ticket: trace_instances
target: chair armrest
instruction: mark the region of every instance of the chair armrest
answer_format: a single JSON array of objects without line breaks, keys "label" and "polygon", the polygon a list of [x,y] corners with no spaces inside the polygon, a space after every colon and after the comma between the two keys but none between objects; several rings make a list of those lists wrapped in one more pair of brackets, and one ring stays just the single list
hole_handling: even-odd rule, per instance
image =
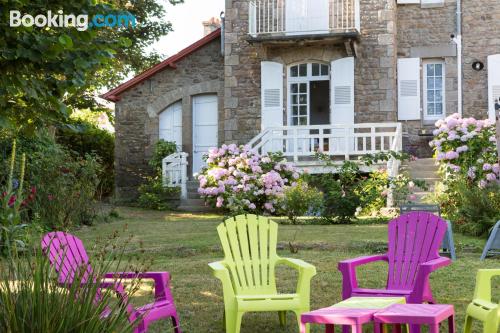
[{"label": "chair armrest", "polygon": [[312,278],[316,275],[316,267],[304,261],[299,259],[289,258],[279,258],[276,263],[278,265],[285,265],[294,269],[298,271],[299,273],[297,284],[297,293],[305,297],[309,298],[310,292],[310,282]]},{"label": "chair armrest", "polygon": [[423,274],[429,274],[438,269],[442,267],[448,266],[452,262],[450,258],[444,257],[440,257],[435,259],[434,259],[427,262],[423,263],[420,264],[419,271],[422,271]]},{"label": "chair armrest", "polygon": [[410,295],[408,299],[410,303],[422,303],[424,300],[424,295],[426,292],[426,290],[430,290],[429,281],[429,277],[431,273],[442,267],[448,266],[452,262],[451,259],[444,257],[438,257],[438,258],[419,264],[415,281],[414,288]]},{"label": "chair armrest", "polygon": [[155,297],[157,299],[163,299],[169,295],[170,295],[169,286],[170,278],[170,274],[167,272],[115,272],[105,273],[104,277],[107,278],[120,280],[125,279],[150,279],[154,281]]},{"label": "chair armrest", "polygon": [[352,259],[344,260],[338,263],[338,270],[342,273],[343,277],[342,296],[343,299],[351,298],[352,290],[358,287],[356,272],[356,267],[367,264],[372,262],[381,261],[388,261],[388,257],[386,253],[382,255],[365,256]]},{"label": "chair armrest", "polygon": [[352,259],[350,259],[344,260],[339,262],[338,265],[339,270],[346,268],[355,268],[358,266],[364,265],[372,262],[381,261],[388,261],[388,257],[386,253],[382,255],[364,256]]},{"label": "chair armrest", "polygon": [[301,272],[308,272],[313,275],[312,276],[316,275],[316,270],[315,266],[304,261],[299,259],[289,258],[279,258],[277,262],[275,263],[278,265],[285,265],[290,267]]},{"label": "chair armrest", "polygon": [[232,300],[235,296],[235,292],[228,269],[223,261],[219,261],[217,262],[213,262],[208,264],[211,269],[212,269],[214,276],[222,282],[223,289],[224,299]]}]

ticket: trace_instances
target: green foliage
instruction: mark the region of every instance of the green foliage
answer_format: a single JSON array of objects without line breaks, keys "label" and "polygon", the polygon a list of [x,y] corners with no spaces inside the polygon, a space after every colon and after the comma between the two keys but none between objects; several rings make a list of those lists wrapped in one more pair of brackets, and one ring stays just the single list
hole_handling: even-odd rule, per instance
[{"label": "green foliage", "polygon": [[[16,145],[16,141],[13,141],[13,147],[9,164],[9,172],[6,185],[4,190],[0,190],[1,193],[0,198],[0,255],[7,255],[17,248],[25,248],[25,243],[26,229],[27,225],[22,223],[21,214],[28,201],[23,199],[23,190],[26,159],[25,155],[22,156],[19,179],[14,179],[14,171],[16,163],[16,156],[17,152]],[[12,184],[16,183],[15,189]]]},{"label": "green foliage", "polygon": [[[95,217],[96,198],[98,194],[99,175],[103,171],[98,156],[88,154],[84,156],[74,155],[61,145],[57,144],[51,136],[43,132],[39,132],[34,138],[19,138],[19,152],[25,153],[27,157],[25,178],[26,188],[30,188],[33,195],[32,201],[22,216],[23,222],[41,226],[45,229],[64,229],[83,224],[91,224]],[[2,174],[1,171],[8,168],[0,168],[0,181],[7,179],[8,175]],[[13,148],[3,143],[4,149],[10,152]]]},{"label": "green foliage", "polygon": [[157,210],[170,210],[174,208],[171,204],[172,200],[178,200],[180,192],[178,188],[174,188],[164,187],[160,175],[155,177],[149,177],[146,183],[141,185],[138,189],[139,193],[138,204],[140,207]]},{"label": "green foliage", "polygon": [[482,189],[475,186],[471,186],[465,181],[457,181],[447,186],[445,191],[439,194],[438,199],[441,204],[442,211],[445,216],[452,221],[458,230],[465,234],[473,236],[486,236],[488,232],[500,218],[500,185],[496,184],[491,184]]},{"label": "green foliage", "polygon": [[137,202],[140,207],[158,210],[169,210],[173,208],[171,204],[172,200],[179,198],[179,188],[174,188],[164,187],[162,181],[162,160],[166,157],[176,152],[177,148],[175,142],[168,142],[160,139],[155,145],[153,155],[148,163],[154,169],[154,175],[147,178],[146,182],[138,188],[139,196]]},{"label": "green foliage", "polygon": [[323,199],[323,194],[317,189],[308,185],[304,180],[300,179],[295,187],[287,187],[284,191],[284,195],[282,199],[282,203],[280,205],[280,214],[286,215],[293,224],[297,224],[297,218],[306,215],[318,215],[321,211]]},{"label": "green foliage", "polygon": [[[5,23],[0,26],[0,57],[2,61],[0,72],[0,128],[8,128],[15,131],[21,130],[30,133],[49,124],[65,122],[73,109],[103,109],[94,98],[102,88],[114,86],[133,72],[139,72],[158,62],[161,55],[145,52],[149,46],[171,30],[171,25],[163,20],[165,16],[163,5],[156,0],[148,0],[128,2],[119,0],[112,0],[107,2],[79,0],[72,1],[54,0],[1,0],[0,20]],[[119,28],[94,28],[79,32],[76,27],[61,27],[44,29],[36,27],[10,27],[8,23],[10,9],[33,15],[61,10],[66,14],[89,14],[89,19],[98,13],[99,15],[131,13],[136,17],[137,27]],[[182,1],[170,0],[174,4]]]},{"label": "green foliage", "polygon": [[166,157],[176,152],[177,151],[177,147],[175,142],[169,142],[162,139],[156,142],[154,149],[153,155],[150,160],[149,164],[153,169],[157,173],[161,173],[162,167],[162,160]]},{"label": "green foliage", "polygon": [[89,122],[81,120],[73,121],[68,125],[63,125],[58,128],[57,135],[57,142],[73,152],[76,152],[79,156],[94,155],[98,157],[103,169],[99,174],[99,184],[100,194],[107,197],[113,193],[114,185],[114,136],[113,134],[99,128],[95,125]]}]

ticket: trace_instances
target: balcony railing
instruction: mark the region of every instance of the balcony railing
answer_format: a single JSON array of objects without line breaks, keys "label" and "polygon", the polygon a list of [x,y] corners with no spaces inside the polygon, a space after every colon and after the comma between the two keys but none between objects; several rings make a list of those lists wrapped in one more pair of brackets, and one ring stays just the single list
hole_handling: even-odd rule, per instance
[{"label": "balcony railing", "polygon": [[253,37],[257,37],[265,35],[278,35],[285,36],[304,35],[327,34],[340,34],[360,31],[360,13],[359,4],[360,0],[258,0],[249,2],[249,34]]}]

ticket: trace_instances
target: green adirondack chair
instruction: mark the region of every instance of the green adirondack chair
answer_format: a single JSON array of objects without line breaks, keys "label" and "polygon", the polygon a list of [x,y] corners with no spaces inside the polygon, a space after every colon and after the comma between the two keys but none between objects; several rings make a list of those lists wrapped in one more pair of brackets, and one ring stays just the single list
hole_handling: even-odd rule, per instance
[{"label": "green adirondack chair", "polygon": [[500,276],[500,269],[480,269],[477,274],[475,291],[473,300],[469,305],[466,312],[465,326],[464,333],[471,333],[472,319],[480,320],[483,324],[483,333],[493,333],[498,332],[500,321],[500,307],[498,303],[494,303],[491,298],[492,282],[492,278],[495,276]]},{"label": "green adirondack chair", "polygon": [[[278,224],[264,217],[253,215],[242,215],[229,219],[217,227],[225,257],[223,261],[215,262],[209,264],[214,274],[222,283],[225,308],[225,327],[227,333],[239,333],[243,313],[257,311],[278,312],[281,325],[285,325],[287,311],[293,311],[296,315],[299,323],[301,314],[310,310],[310,280],[316,273],[315,267],[299,259],[280,258],[276,252]],[[286,265],[299,271],[296,294],[279,294],[276,287],[275,270],[275,265]]]}]

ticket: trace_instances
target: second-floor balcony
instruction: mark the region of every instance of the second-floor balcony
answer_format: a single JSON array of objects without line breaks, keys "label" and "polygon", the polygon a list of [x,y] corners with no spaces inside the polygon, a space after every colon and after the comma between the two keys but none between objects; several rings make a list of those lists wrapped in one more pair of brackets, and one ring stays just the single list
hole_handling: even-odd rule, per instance
[{"label": "second-floor balcony", "polygon": [[249,2],[249,33],[251,39],[260,40],[281,40],[301,38],[342,37],[348,37],[357,36],[360,30],[360,13],[359,4],[360,0],[257,0]]}]

